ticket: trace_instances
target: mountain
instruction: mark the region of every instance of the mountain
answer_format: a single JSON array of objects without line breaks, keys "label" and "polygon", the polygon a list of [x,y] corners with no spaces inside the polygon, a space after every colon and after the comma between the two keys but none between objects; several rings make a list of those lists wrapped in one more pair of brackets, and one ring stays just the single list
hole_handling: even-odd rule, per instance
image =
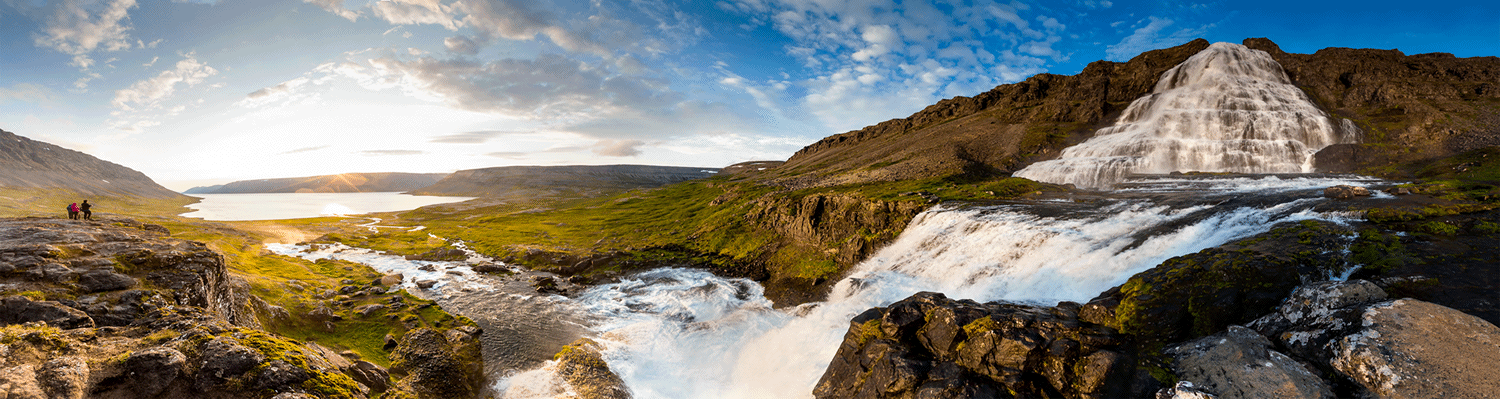
[{"label": "mountain", "polygon": [[189,194],[279,193],[345,193],[368,192],[402,192],[429,186],[449,175],[444,173],[347,173],[342,174],[293,178],[265,179],[233,182],[221,185],[195,187],[183,192]]},{"label": "mountain", "polygon": [[640,188],[655,187],[678,182],[709,177],[718,172],[719,168],[678,167],[639,165],[600,165],[596,166],[519,166],[497,167],[457,171],[433,185],[409,192],[418,195],[442,195],[488,197],[592,196],[608,192]]},{"label": "mountain", "polygon": [[[1002,85],[976,96],[945,99],[906,118],[894,119],[855,131],[829,136],[798,151],[780,167],[761,172],[755,179],[779,186],[801,188],[966,175],[1008,174],[1034,162],[1056,158],[1063,148],[1087,140],[1099,128],[1112,124],[1131,101],[1150,93],[1163,73],[1211,44],[1199,39],[1174,47],[1146,52],[1124,63],[1094,61],[1076,75],[1039,74],[1017,83]],[[1314,161],[1320,171],[1351,171],[1441,157],[1500,143],[1500,57],[1457,58],[1444,52],[1408,56],[1396,50],[1329,48],[1310,54],[1288,54],[1267,38],[1244,40],[1244,46],[1268,52],[1282,66],[1293,84],[1305,91],[1319,108],[1335,119],[1348,119],[1365,134],[1360,144],[1328,146]]]},{"label": "mountain", "polygon": [[141,172],[79,152],[48,143],[36,141],[0,129],[0,185],[8,189],[64,189],[88,196],[123,196],[156,199],[168,199],[182,196],[178,193],[161,186]]}]

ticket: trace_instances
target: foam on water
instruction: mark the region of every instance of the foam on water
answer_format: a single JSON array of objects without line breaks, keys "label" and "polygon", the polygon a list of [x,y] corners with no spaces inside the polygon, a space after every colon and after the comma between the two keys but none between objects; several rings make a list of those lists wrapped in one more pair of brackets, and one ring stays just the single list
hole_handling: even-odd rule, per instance
[{"label": "foam on water", "polygon": [[1089,140],[1064,150],[1058,159],[1033,164],[1013,175],[1045,182],[1075,185],[1086,188],[1108,188],[1133,173],[1159,174],[1177,171],[1200,171],[1256,173],[1312,173],[1312,154],[1330,144],[1358,142],[1361,132],[1348,120],[1336,124],[1311,102],[1309,98],[1287,78],[1280,65],[1265,52],[1230,43],[1215,43],[1164,73],[1151,94],[1132,102],[1113,125],[1099,130]]}]

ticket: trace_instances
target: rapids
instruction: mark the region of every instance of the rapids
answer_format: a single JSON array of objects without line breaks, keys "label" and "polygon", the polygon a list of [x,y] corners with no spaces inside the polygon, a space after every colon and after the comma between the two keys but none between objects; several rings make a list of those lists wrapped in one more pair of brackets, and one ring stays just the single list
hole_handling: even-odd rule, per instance
[{"label": "rapids", "polygon": [[1312,155],[1327,145],[1358,142],[1361,132],[1347,119],[1336,124],[1290,81],[1279,64],[1265,52],[1230,43],[1216,43],[1164,73],[1151,94],[1133,101],[1111,126],[1099,129],[1091,139],[1064,150],[1057,160],[1037,162],[1013,175],[1039,181],[1096,189],[1109,188],[1129,174],[1163,174],[1175,171],[1202,171],[1256,173],[1312,173]]}]

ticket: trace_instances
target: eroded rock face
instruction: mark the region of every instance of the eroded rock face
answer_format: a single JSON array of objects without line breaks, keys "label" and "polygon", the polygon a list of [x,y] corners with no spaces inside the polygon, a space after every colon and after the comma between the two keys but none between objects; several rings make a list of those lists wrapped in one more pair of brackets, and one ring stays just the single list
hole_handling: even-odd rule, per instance
[{"label": "eroded rock face", "polygon": [[54,301],[36,301],[20,296],[8,296],[0,299],[0,324],[17,324],[29,322],[45,322],[51,325],[66,329],[91,327],[95,325],[93,319],[83,312]]},{"label": "eroded rock face", "polygon": [[1333,343],[1332,367],[1365,389],[1368,395],[1385,398],[1488,398],[1500,393],[1500,357],[1500,328],[1481,319],[1440,305],[1409,299],[1403,299],[1378,304],[1365,310],[1362,316],[1360,330]]},{"label": "eroded rock face", "polygon": [[1333,398],[1334,394],[1328,384],[1318,377],[1316,371],[1282,353],[1272,349],[1272,343],[1255,331],[1239,326],[1230,326],[1225,332],[1204,337],[1168,348],[1165,353],[1174,358],[1173,368],[1180,379],[1191,382],[1203,390],[1225,398]]},{"label": "eroded rock face", "polygon": [[411,393],[418,393],[424,396],[447,398],[477,398],[480,389],[485,383],[477,338],[468,334],[452,335],[432,329],[420,328],[406,332],[392,353],[392,372],[406,375],[397,382],[398,388]]},{"label": "eroded rock face", "polygon": [[978,303],[966,300],[951,300],[938,293],[922,292],[884,308],[874,308],[854,318],[841,346],[812,394],[820,398],[984,397],[997,396],[1040,397],[1130,397],[1136,371],[1125,337],[1106,327],[1077,320],[1077,305],[1065,303],[1057,307],[1041,307],[1004,303]]},{"label": "eroded rock face", "polygon": [[174,380],[181,374],[186,362],[186,357],[178,350],[167,347],[157,347],[133,353],[126,361],[124,366],[128,378],[132,380],[136,395],[143,398],[154,397],[161,393]]},{"label": "eroded rock face", "polygon": [[1359,319],[1367,305],[1386,299],[1386,293],[1373,283],[1361,280],[1317,282],[1298,287],[1275,311],[1246,325],[1266,336],[1290,354],[1308,361],[1325,370],[1332,355],[1328,342],[1352,333],[1360,327]]}]

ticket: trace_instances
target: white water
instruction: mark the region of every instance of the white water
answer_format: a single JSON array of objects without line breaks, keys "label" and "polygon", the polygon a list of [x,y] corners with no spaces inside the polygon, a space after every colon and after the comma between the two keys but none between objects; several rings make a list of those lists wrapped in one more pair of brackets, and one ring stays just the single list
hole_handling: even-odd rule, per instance
[{"label": "white water", "polygon": [[[596,286],[573,300],[595,319],[590,328],[605,347],[604,358],[638,398],[806,398],[832,358],[853,316],[872,307],[883,306],[921,291],[939,291],[950,297],[989,301],[1002,300],[1050,305],[1060,301],[1083,302],[1164,260],[1265,231],[1277,223],[1309,219],[1339,220],[1345,216],[1318,214],[1309,208],[1324,201],[1317,192],[1333,183],[1364,180],[1348,177],[1283,179],[1275,177],[1256,179],[1237,177],[1211,187],[1245,184],[1290,200],[1267,206],[1220,206],[1206,205],[1246,196],[1242,193],[1191,190],[1206,200],[1189,206],[1170,206],[1143,199],[1113,201],[1106,204],[1011,205],[964,209],[935,208],[918,216],[896,241],[856,267],[849,277],[837,284],[827,301],[787,310],[772,310],[755,283],[741,279],[725,279],[702,271],[670,269],[652,271],[615,284]],[[548,367],[513,376],[503,382],[500,392],[512,397],[566,392]],[[1158,192],[1178,183],[1157,183]],[[1197,189],[1205,184],[1180,184]]]},{"label": "white water", "polygon": [[1216,43],[1164,73],[1150,95],[1133,101],[1113,125],[1097,131],[1093,138],[1064,150],[1059,159],[1036,163],[1013,174],[1033,180],[1091,188],[1109,188],[1130,173],[1161,174],[1176,171],[1200,171],[1256,173],[1312,173],[1312,154],[1330,144],[1358,142],[1360,133],[1349,120],[1342,121],[1338,127],[1295,86],[1290,83],[1281,66],[1265,52],[1230,43]]}]

